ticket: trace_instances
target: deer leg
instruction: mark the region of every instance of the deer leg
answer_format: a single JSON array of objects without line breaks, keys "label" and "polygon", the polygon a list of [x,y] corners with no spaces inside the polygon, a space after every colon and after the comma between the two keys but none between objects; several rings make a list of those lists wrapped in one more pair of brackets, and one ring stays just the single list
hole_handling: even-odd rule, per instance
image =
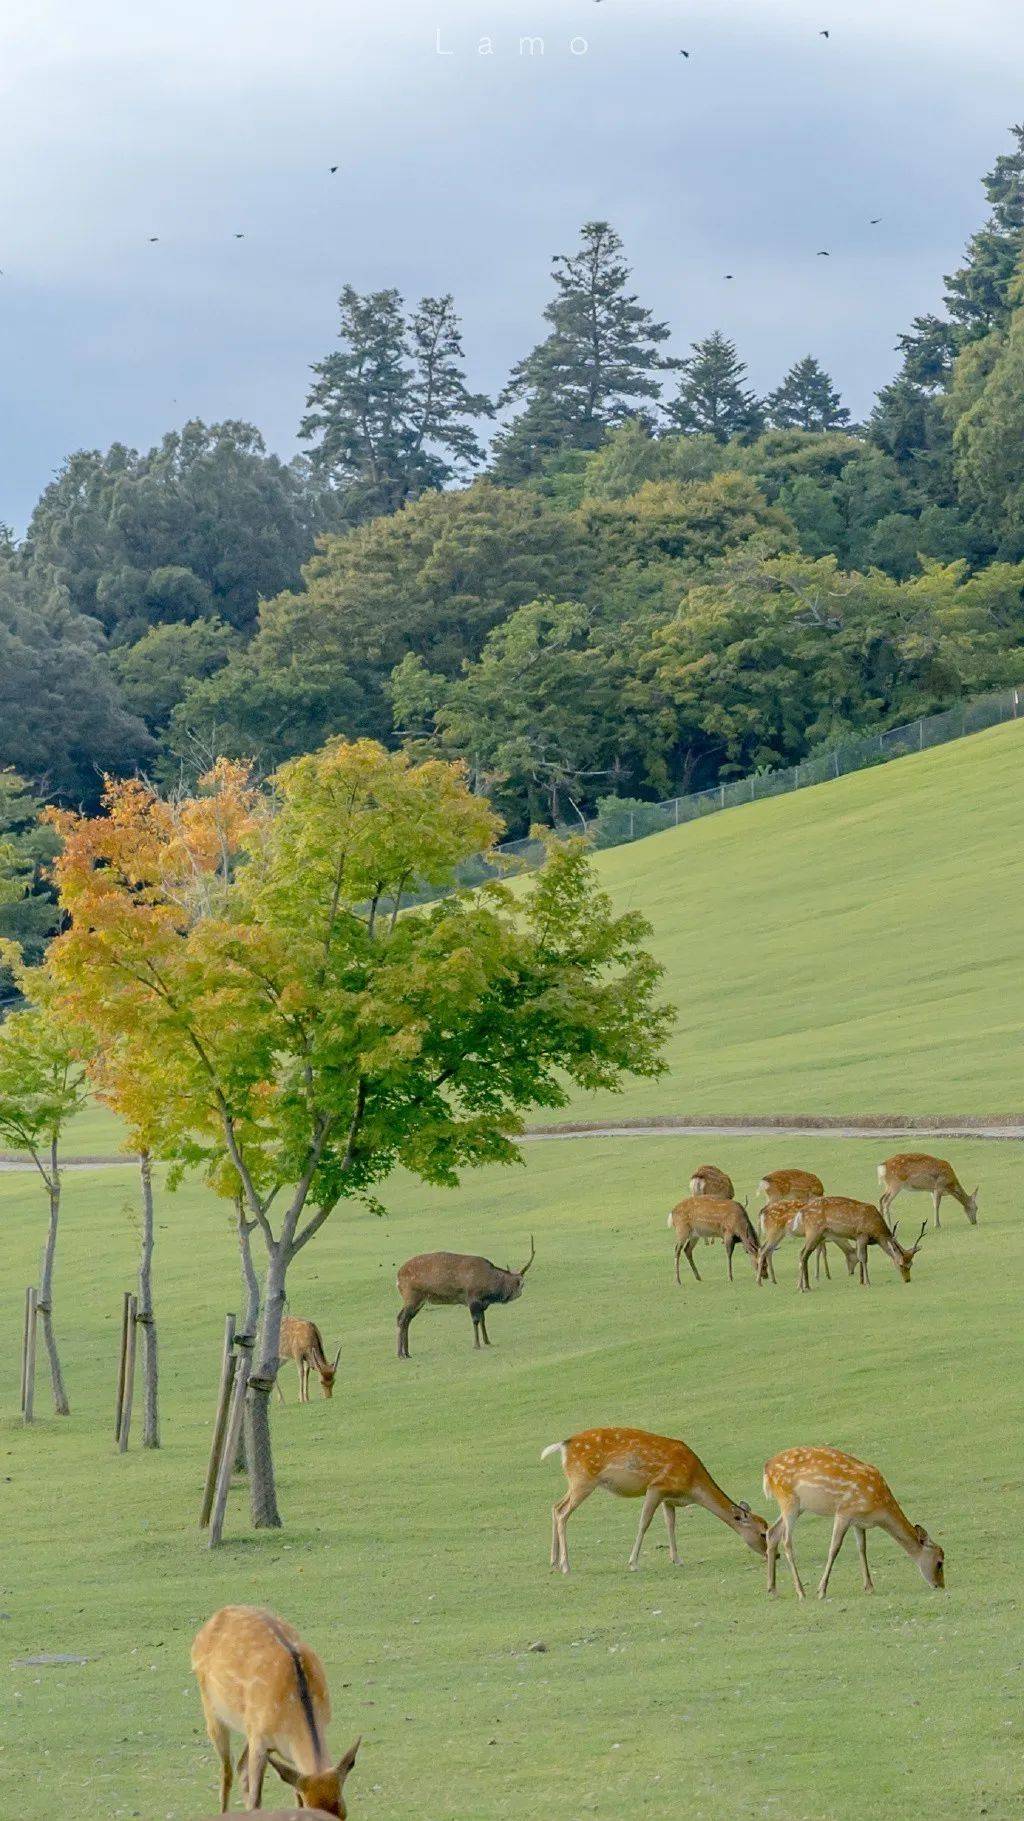
[{"label": "deer leg", "polygon": [[298,1364],[300,1386],[299,1391],[299,1398],[300,1404],[308,1403],[308,1387],[309,1367],[308,1362],[304,1357]]},{"label": "deer leg", "polygon": [[262,1789],[268,1761],[268,1749],[262,1741],[258,1741],[254,1744],[250,1740],[247,1780],[248,1797],[250,1808],[257,1809],[262,1808]]},{"label": "deer leg", "polygon": [[486,1310],[485,1308],[480,1317],[480,1329],[484,1343],[487,1347],[491,1345],[486,1327]]},{"label": "deer leg", "polygon": [[767,1590],[770,1595],[776,1595],[776,1568],[782,1521],[780,1517],[775,1524],[769,1527],[766,1534]]},{"label": "deer leg", "polygon": [[636,1570],[643,1539],[657,1509],[662,1502],[664,1495],[659,1488],[649,1487],[644,1498],[636,1539],[630,1556],[628,1565],[631,1570]]},{"label": "deer leg", "polygon": [[727,1266],[728,1278],[730,1282],[734,1282],[732,1256],[736,1241],[730,1235],[725,1242],[725,1249],[727,1260]]},{"label": "deer leg", "polygon": [[855,1537],[862,1568],[863,1588],[865,1592],[874,1592],[874,1587],[868,1564],[866,1546],[866,1530],[858,1525],[855,1529]]},{"label": "deer leg", "polygon": [[220,1813],[227,1813],[233,1777],[229,1728],[213,1712],[207,1709],[205,1698],[203,1702],[208,1735],[219,1757],[221,1766],[220,1789]]},{"label": "deer leg", "polygon": [[791,1532],[795,1517],[791,1518],[788,1514],[783,1514],[781,1522],[782,1533],[781,1540],[783,1552],[789,1564],[797,1595],[800,1600],[805,1599],[805,1592],[798,1572],[792,1547]]},{"label": "deer leg", "polygon": [[675,1253],[675,1276],[677,1284],[681,1285],[680,1268],[679,1270],[680,1258],[683,1249],[682,1242],[676,1244]]},{"label": "deer leg", "polygon": [[566,1502],[565,1498],[555,1502],[552,1508],[552,1538],[550,1564],[552,1570],[559,1569],[561,1561],[561,1549],[558,1522],[561,1509]]},{"label": "deer leg", "polygon": [[818,1598],[823,1600],[826,1596],[829,1578],[849,1525],[849,1520],[841,1514],[837,1513],[834,1520],[834,1525],[827,1558],[822,1577],[817,1590]]},{"label": "deer leg", "polygon": [[402,1307],[397,1316],[398,1340],[398,1358],[403,1359],[409,1359],[408,1329],[412,1320],[419,1312],[423,1305],[421,1300]]},{"label": "deer leg", "polygon": [[563,1574],[570,1573],[566,1534],[566,1528],[569,1517],[581,1505],[594,1489],[594,1482],[576,1487],[572,1487],[560,1503],[555,1506],[554,1511],[555,1524],[559,1543],[559,1566]]},{"label": "deer leg", "polygon": [[817,1253],[816,1280],[820,1279],[821,1266],[824,1265],[825,1276],[828,1281],[831,1281],[831,1275],[828,1260],[828,1253],[827,1244],[823,1244]]},{"label": "deer leg", "polygon": [[934,1224],[937,1229],[940,1228],[940,1205],[942,1197],[942,1193],[941,1189],[937,1189],[933,1192]]},{"label": "deer leg", "polygon": [[681,1561],[677,1550],[676,1535],[676,1507],[672,1504],[666,1501],[662,1507],[664,1514],[669,1545],[670,1561],[673,1566],[681,1566]]},{"label": "deer leg", "polygon": [[692,1255],[696,1242],[696,1238],[692,1237],[683,1247],[683,1251],[692,1272],[697,1281],[702,1281],[700,1274],[696,1266]]},{"label": "deer leg", "polygon": [[282,1386],[280,1370],[279,1369],[276,1379],[276,1388],[279,1399],[281,1403],[285,1402]]},{"label": "deer leg", "polygon": [[474,1338],[474,1348],[480,1350],[480,1329],[483,1324],[485,1309],[485,1305],[475,1302],[469,1305],[473,1324]]},{"label": "deer leg", "polygon": [[801,1250],[799,1265],[798,1290],[810,1292],[810,1285],[808,1263],[809,1257],[816,1249],[820,1241],[807,1240]]}]

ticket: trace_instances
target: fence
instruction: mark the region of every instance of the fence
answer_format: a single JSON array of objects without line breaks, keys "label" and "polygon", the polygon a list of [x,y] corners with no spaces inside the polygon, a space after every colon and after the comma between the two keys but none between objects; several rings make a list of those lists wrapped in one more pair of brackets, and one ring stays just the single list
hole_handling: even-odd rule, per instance
[{"label": "fence", "polygon": [[[944,712],[874,734],[858,736],[790,767],[761,773],[658,803],[610,797],[603,800],[597,818],[558,831],[565,834],[586,832],[597,847],[614,847],[730,808],[785,794],[936,746],[1019,717],[1024,709],[1023,685],[964,702]],[[528,868],[543,862],[543,843],[529,838],[504,844],[497,853]],[[502,871],[501,865],[482,855],[462,869],[461,884],[475,884]]]}]

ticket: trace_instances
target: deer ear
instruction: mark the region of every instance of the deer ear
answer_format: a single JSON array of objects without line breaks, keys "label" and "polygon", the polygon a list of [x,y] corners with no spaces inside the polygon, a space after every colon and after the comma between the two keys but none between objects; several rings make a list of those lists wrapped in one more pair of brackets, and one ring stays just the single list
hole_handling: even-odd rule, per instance
[{"label": "deer ear", "polygon": [[361,1744],[361,1734],[338,1762],[337,1773],[341,1782],[345,1779],[353,1767]]},{"label": "deer ear", "polygon": [[268,1756],[268,1761],[281,1779],[291,1787],[298,1787],[300,1779],[299,1773],[275,1754],[271,1752]]},{"label": "deer ear", "polygon": [[930,1541],[927,1532],[924,1527],[919,1524],[914,1524],[914,1530],[915,1536],[919,1544],[924,1544]]}]

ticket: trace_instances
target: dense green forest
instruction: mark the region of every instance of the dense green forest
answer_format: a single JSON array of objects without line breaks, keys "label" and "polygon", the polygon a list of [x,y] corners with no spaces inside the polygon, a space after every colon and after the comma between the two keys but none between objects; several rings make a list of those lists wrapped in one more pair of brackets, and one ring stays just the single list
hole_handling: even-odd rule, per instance
[{"label": "dense green forest", "polygon": [[[945,286],[944,314],[918,317],[900,339],[901,367],[863,424],[853,425],[831,378],[809,354],[758,399],[736,346],[713,333],[678,360],[667,352],[670,332],[634,294],[623,244],[608,223],[585,223],[575,252],[555,260],[542,334],[493,401],[470,388],[453,298],[425,298],[411,309],[395,290],[341,293],[338,345],[313,367],[299,459],[280,461],[249,423],[187,424],[145,454],[123,445],[72,454],[38,502],[23,540],[0,543],[1,870],[21,884],[46,863],[32,815],[38,798],[94,805],[104,772],[191,779],[215,752],[252,757],[262,770],[339,732],[461,757],[517,835],[534,819],[559,820],[609,794],[656,797],[797,759],[866,726],[893,724],[1024,673],[1024,125],[984,181],[989,213]],[[39,908],[22,899],[0,910],[0,926],[30,939]]]}]

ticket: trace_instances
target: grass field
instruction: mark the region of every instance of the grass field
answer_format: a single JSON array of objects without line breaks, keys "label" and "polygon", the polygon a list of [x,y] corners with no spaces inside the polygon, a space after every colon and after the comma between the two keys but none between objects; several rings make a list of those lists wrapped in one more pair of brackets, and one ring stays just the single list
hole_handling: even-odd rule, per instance
[{"label": "grass field", "polygon": [[[707,1149],[749,1193],[764,1168],[796,1160],[842,1191],[871,1195],[878,1148],[865,1142],[653,1139],[537,1143],[522,1170],[482,1173],[453,1196],[395,1183],[388,1220],[341,1214],[296,1267],[291,1308],[317,1317],[344,1361],[334,1402],[297,1407],[292,1373],[275,1420],[285,1532],[248,1535],[239,1492],[222,1552],[204,1551],[194,1530],[223,1316],[236,1279],[226,1222],[194,1188],[161,1200],[158,1259],[165,1449],[117,1458],[111,1436],[118,1301],[133,1267],[132,1172],[114,1169],[69,1177],[58,1312],[74,1415],[43,1419],[27,1434],[16,1423],[20,1288],[34,1274],[44,1210],[31,1177],[0,1176],[6,1266],[0,1294],[4,1370],[1,1784],[23,1821],[131,1816],[190,1821],[214,1808],[215,1766],[187,1663],[196,1626],[224,1600],[269,1602],[292,1618],[326,1658],[339,1752],[360,1729],[366,1742],[349,1790],[353,1820],[508,1821],[631,1816],[842,1821],[877,1813],[917,1821],[1019,1816],[1024,1798],[1024,1675],[1020,1638],[1020,1279],[1024,1256],[1016,1147],[976,1142],[954,1147],[964,1180],[983,1184],[977,1230],[952,1206],[923,1247],[909,1287],[878,1257],[870,1291],[838,1277],[808,1298],[795,1295],[796,1246],[779,1253],[779,1289],[756,1289],[742,1255],[731,1287],[720,1248],[698,1250],[705,1283],[675,1287],[666,1211]],[[879,1463],[907,1508],[947,1549],[948,1593],[932,1594],[902,1553],[875,1532],[875,1597],[862,1596],[853,1544],[841,1554],[827,1604],[765,1597],[762,1566],[737,1538],[700,1511],[680,1515],[681,1570],[670,1569],[659,1521],[635,1576],[624,1568],[639,1508],[597,1493],[569,1525],[574,1574],[565,1581],[548,1573],[549,1507],[563,1486],[558,1460],[538,1461],[544,1444],[598,1422],[633,1422],[688,1438],[729,1492],[765,1512],[760,1473],[767,1455],[793,1442],[830,1441]],[[394,1360],[394,1264],[424,1246],[448,1244],[520,1263],[534,1230],[539,1253],[522,1302],[491,1317],[492,1351],[474,1355],[465,1311],[424,1314],[411,1327],[412,1362]],[[798,1560],[812,1585],[826,1553],[828,1525],[806,1517],[796,1531]],[[18,1657],[65,1650],[91,1659],[80,1667],[15,1668]],[[905,1224],[929,1204],[905,1197]]]}]

